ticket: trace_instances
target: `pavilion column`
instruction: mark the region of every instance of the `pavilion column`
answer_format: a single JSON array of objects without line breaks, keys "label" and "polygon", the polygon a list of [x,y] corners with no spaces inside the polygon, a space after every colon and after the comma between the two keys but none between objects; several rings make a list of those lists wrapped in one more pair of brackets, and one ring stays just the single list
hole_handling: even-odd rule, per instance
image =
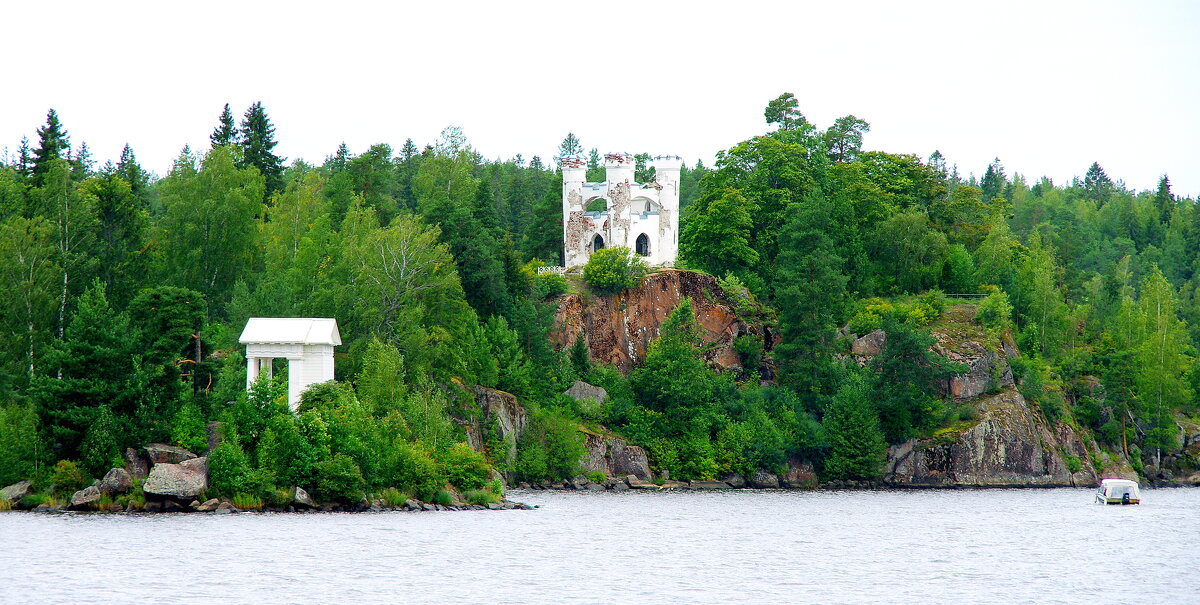
[{"label": "pavilion column", "polygon": [[247,366],[246,387],[249,391],[258,375],[259,371],[260,362],[259,358],[247,356]]}]

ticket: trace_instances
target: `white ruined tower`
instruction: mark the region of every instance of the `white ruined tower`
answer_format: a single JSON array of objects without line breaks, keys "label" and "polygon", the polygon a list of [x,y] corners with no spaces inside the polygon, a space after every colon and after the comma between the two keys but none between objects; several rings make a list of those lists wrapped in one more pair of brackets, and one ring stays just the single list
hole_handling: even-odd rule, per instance
[{"label": "white ruined tower", "polygon": [[635,181],[635,160],[628,153],[610,153],[604,157],[605,183],[586,183],[586,162],[578,156],[564,157],[561,162],[563,176],[564,266],[569,269],[583,265],[594,251],[605,247],[625,246],[644,258],[649,265],[668,266],[675,264],[678,248],[679,182],[682,160],[676,156],[658,156],[649,165],[655,169],[655,181],[643,184]]}]

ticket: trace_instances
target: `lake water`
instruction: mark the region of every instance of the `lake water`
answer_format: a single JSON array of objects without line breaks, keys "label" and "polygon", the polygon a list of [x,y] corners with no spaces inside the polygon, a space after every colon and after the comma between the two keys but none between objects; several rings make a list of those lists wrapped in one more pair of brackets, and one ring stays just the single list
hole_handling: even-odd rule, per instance
[{"label": "lake water", "polygon": [[538,510],[410,513],[184,515],[0,514],[0,602],[342,603],[347,602],[445,603],[724,603],[728,602],[915,603],[1200,603],[1200,488],[1143,490],[1143,505],[1123,507],[1091,505],[1091,489],[838,492],[731,491],[719,492],[510,492],[511,499],[541,506]]}]

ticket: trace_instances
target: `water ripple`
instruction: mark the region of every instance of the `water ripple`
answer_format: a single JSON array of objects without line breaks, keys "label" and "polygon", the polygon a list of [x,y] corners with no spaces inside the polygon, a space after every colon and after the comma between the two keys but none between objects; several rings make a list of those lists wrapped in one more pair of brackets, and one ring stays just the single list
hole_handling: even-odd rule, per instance
[{"label": "water ripple", "polygon": [[815,601],[838,603],[911,602],[996,602],[1079,603],[1112,597],[1113,587],[1123,587],[1130,600],[1157,603],[1196,603],[1193,576],[1200,563],[1194,544],[1200,537],[1200,488],[1145,491],[1146,504],[1136,507],[1100,507],[1089,504],[1090,490],[977,490],[890,492],[822,492],[608,493],[520,492],[514,498],[543,507],[535,511],[437,513],[174,515],[0,514],[0,603],[44,602],[303,603],[313,602],[500,603],[697,603]]}]

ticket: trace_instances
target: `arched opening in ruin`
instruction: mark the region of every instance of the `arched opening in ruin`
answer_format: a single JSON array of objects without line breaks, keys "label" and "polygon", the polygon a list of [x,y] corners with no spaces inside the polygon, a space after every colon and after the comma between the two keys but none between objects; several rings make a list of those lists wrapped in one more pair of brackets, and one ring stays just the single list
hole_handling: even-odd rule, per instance
[{"label": "arched opening in ruin", "polygon": [[641,256],[650,256],[650,244],[648,236],[643,233],[636,238],[635,247],[636,253]]},{"label": "arched opening in ruin", "polygon": [[591,212],[604,212],[608,210],[608,201],[604,198],[595,198],[587,203],[584,211]]},{"label": "arched opening in ruin", "polygon": [[596,234],[593,239],[592,246],[592,253],[604,249],[605,245],[604,239],[600,234]]}]

